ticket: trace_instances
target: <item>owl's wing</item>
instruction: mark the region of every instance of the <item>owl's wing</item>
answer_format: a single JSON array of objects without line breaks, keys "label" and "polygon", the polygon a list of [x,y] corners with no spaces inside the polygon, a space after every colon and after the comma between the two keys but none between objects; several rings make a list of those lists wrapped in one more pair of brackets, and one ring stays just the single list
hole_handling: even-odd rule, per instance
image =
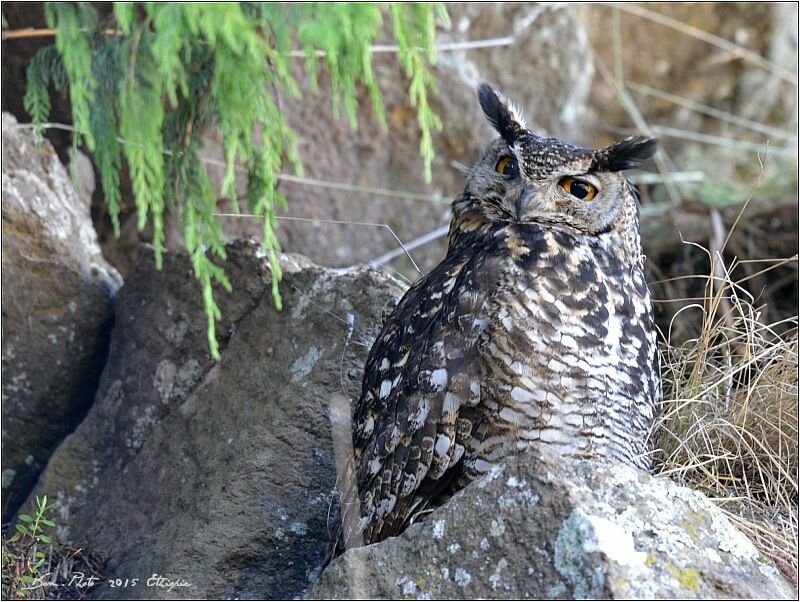
[{"label": "owl's wing", "polygon": [[[469,254],[451,253],[445,261],[407,292],[385,325],[371,351],[366,365],[362,394],[355,411],[353,436],[355,477],[361,500],[361,527],[366,544],[398,533],[421,500],[418,495],[421,490],[438,491],[447,484],[464,452],[463,441],[471,425],[459,423],[459,407],[476,405],[480,400],[480,364],[477,347],[479,336],[487,324],[485,312],[493,271],[484,264],[492,259],[473,250]],[[345,545],[351,534],[344,533]]]}]

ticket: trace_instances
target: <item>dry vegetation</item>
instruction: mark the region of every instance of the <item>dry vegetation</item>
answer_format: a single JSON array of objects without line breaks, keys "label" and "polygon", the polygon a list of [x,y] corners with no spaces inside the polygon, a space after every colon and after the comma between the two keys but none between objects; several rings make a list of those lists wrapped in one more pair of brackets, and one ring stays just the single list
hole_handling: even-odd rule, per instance
[{"label": "dry vegetation", "polygon": [[[659,426],[660,432],[655,471],[699,490],[711,497],[775,564],[796,583],[798,570],[798,344],[797,317],[775,323],[765,323],[765,306],[756,306],[754,297],[734,277],[738,267],[735,261],[725,267],[717,256],[711,276],[696,276],[705,280],[706,296],[688,301],[674,320],[689,319],[699,326],[699,334],[679,344],[672,344],[671,332],[665,333],[662,358],[666,400]],[[787,260],[796,269],[795,258],[767,261],[765,269]]]}]

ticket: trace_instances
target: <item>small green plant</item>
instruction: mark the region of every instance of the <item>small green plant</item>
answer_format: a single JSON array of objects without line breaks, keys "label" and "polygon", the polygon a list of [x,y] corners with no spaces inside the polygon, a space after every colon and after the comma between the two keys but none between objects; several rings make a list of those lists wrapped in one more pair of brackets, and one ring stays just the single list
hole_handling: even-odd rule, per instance
[{"label": "small green plant", "polygon": [[[219,358],[214,324],[221,316],[213,294],[214,284],[230,292],[232,286],[218,262],[226,257],[223,232],[214,214],[219,197],[229,199],[238,212],[237,171],[245,174],[248,212],[262,218],[262,248],[271,263],[273,298],[280,308],[276,210],[285,206],[285,199],[275,190],[281,170],[286,163],[299,175],[301,168],[295,137],[281,113],[277,95],[300,96],[291,66],[299,59],[304,64],[313,90],[321,73],[326,74],[335,111],[341,109],[355,128],[359,85],[367,91],[377,122],[385,129],[384,109],[372,65],[372,47],[384,30],[383,22],[387,15],[397,45],[397,57],[408,79],[410,105],[416,108],[426,180],[429,176],[433,153],[431,131],[442,127],[428,100],[437,89],[428,67],[434,62],[435,18],[448,19],[442,5],[423,3],[234,3],[117,2],[103,15],[93,2],[52,2],[44,6],[48,25],[55,33],[55,45],[42,48],[29,64],[24,105],[34,123],[46,122],[50,110],[49,85],[69,96],[75,133],[74,142],[93,154],[115,233],[120,234],[120,172],[127,166],[135,201],[139,229],[151,226],[156,265],[161,267],[165,214],[174,215],[181,226],[183,239],[202,290],[211,356]],[[225,171],[219,191],[213,188],[200,153],[206,129],[218,129],[223,142]]]},{"label": "small green plant", "polygon": [[46,516],[52,505],[47,505],[47,495],[40,498],[36,496],[36,515],[20,514],[13,535],[2,540],[2,597],[7,600],[44,599],[49,573],[46,569],[47,554],[45,552],[53,543],[52,538],[44,533],[46,527],[55,527],[55,523]]}]

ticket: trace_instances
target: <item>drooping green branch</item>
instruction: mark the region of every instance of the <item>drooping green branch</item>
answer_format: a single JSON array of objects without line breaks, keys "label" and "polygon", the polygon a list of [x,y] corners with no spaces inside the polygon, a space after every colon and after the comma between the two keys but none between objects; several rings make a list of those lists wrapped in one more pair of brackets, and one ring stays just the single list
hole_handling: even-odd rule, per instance
[{"label": "drooping green branch", "polygon": [[[286,205],[276,190],[277,178],[285,162],[301,173],[294,135],[279,111],[276,94],[298,95],[298,87],[291,74],[290,62],[302,48],[311,85],[315,87],[320,71],[328,74],[335,113],[341,109],[355,128],[359,85],[367,90],[375,117],[385,129],[383,105],[372,66],[371,47],[381,32],[384,15],[390,13],[399,59],[409,79],[409,98],[417,110],[426,178],[430,179],[430,165],[433,155],[431,131],[442,126],[428,101],[436,86],[428,68],[434,61],[435,15],[447,16],[440,6],[427,4],[327,3],[278,4],[268,3],[114,3],[113,12],[102,19],[92,3],[48,3],[46,9],[47,25],[55,30],[55,45],[41,49],[29,65],[25,107],[36,123],[46,122],[50,110],[49,85],[69,94],[76,133],[74,145],[83,144],[94,156],[115,234],[119,235],[120,171],[126,163],[131,182],[140,230],[150,224],[156,263],[160,268],[166,211],[179,218],[184,241],[202,289],[212,357],[219,358],[214,326],[221,314],[214,298],[214,284],[230,291],[231,285],[217,262],[225,258],[224,237],[214,213],[219,196],[235,200],[237,169],[246,173],[248,211],[263,218],[262,248],[272,264],[274,302],[280,307],[276,209]],[[223,141],[225,170],[219,190],[214,190],[200,157],[205,129],[217,128]]]}]

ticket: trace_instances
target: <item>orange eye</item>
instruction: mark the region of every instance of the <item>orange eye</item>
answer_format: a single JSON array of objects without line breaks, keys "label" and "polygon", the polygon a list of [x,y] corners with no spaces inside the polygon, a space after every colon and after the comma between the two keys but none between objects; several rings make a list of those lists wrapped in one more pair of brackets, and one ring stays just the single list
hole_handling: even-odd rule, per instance
[{"label": "orange eye", "polygon": [[500,158],[495,168],[497,172],[507,176],[513,176],[517,175],[518,171],[518,167],[517,162],[513,157],[505,156]]},{"label": "orange eye", "polygon": [[588,201],[592,200],[597,193],[597,188],[592,184],[570,177],[566,177],[559,180],[559,185],[571,195],[581,200]]}]

